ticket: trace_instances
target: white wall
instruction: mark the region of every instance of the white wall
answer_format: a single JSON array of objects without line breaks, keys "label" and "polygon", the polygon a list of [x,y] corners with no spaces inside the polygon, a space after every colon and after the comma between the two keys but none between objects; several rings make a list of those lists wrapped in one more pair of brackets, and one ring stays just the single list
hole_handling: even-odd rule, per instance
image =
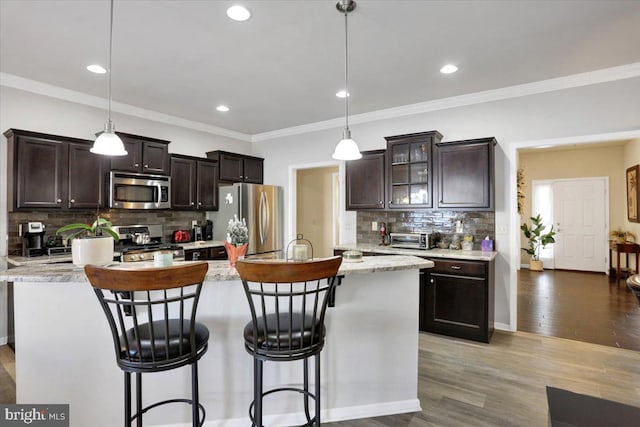
[{"label": "white wall", "polygon": [[[94,133],[102,130],[107,116],[106,111],[96,108],[3,86],[0,86],[0,132],[13,128],[78,138],[95,139]],[[247,154],[252,154],[252,145],[247,142],[130,116],[112,113],[112,118],[118,131],[167,140],[171,141],[169,152],[204,157],[206,152],[218,149]],[[7,190],[6,186],[7,154],[6,137],[0,136],[0,237],[0,256],[7,256]],[[7,334],[6,315],[6,287],[0,281],[0,346],[6,338]]]},{"label": "white wall", "polygon": [[[516,207],[515,192],[515,172],[517,164],[509,155],[511,144],[532,141],[635,130],[640,130],[640,77],[486,103],[352,125],[352,135],[362,150],[385,148],[385,136],[432,130],[440,131],[446,141],[493,136],[499,141],[496,150],[496,228],[505,232],[496,235],[496,248],[499,253],[496,262],[495,320],[500,327],[514,329],[515,286],[512,282],[515,277],[518,248],[511,245],[516,239],[517,225],[513,219]],[[254,143],[256,155],[265,157],[265,178],[272,184],[289,188],[288,166],[319,162],[330,157],[337,142],[341,136],[341,129],[337,128]],[[341,229],[342,241],[355,241],[355,218],[348,217]],[[357,108],[357,99],[353,103]]]}]

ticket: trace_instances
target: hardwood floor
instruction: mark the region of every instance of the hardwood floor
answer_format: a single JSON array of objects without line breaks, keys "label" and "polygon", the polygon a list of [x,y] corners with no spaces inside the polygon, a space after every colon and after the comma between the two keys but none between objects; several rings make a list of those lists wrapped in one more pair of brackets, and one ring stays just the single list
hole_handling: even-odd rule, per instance
[{"label": "hardwood floor", "polygon": [[555,270],[546,270],[542,272],[533,272],[523,269],[518,272],[518,330],[633,350],[640,351],[640,308],[636,299],[628,289],[624,280],[617,282],[602,274]]},{"label": "hardwood floor", "polygon": [[477,343],[424,333],[420,334],[418,395],[423,412],[330,423],[325,425],[333,427],[384,427],[465,426],[548,426],[548,408],[545,389],[548,385],[640,407],[640,352],[521,332],[512,333],[496,331],[490,344]]},{"label": "hardwood floor", "polygon": [[15,360],[13,351],[6,345],[0,347],[0,404],[15,403],[16,398],[15,395]]}]

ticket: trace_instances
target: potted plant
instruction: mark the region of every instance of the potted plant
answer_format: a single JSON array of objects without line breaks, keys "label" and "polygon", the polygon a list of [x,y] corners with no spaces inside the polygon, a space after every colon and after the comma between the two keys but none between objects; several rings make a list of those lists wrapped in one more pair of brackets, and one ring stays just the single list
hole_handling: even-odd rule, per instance
[{"label": "potted plant", "polygon": [[531,227],[526,224],[522,224],[521,229],[528,240],[528,246],[525,248],[521,248],[531,257],[529,265],[529,269],[533,271],[543,271],[543,266],[542,261],[539,260],[539,253],[542,248],[551,243],[555,243],[553,225],[552,225],[548,233],[543,233],[546,227],[542,223],[542,219],[540,213],[535,217],[531,217]]},{"label": "potted plant", "polygon": [[113,261],[113,256],[114,242],[119,241],[119,235],[112,230],[112,223],[104,218],[97,216],[96,220],[91,224],[77,223],[69,224],[58,229],[55,233],[65,235],[65,240],[71,240],[72,252],[73,265],[98,264],[105,264]]},{"label": "potted plant", "polygon": [[248,245],[248,230],[244,217],[241,222],[238,218],[236,214],[233,218],[229,220],[227,231],[227,238],[224,244],[231,267],[235,267],[237,259],[245,255]]}]

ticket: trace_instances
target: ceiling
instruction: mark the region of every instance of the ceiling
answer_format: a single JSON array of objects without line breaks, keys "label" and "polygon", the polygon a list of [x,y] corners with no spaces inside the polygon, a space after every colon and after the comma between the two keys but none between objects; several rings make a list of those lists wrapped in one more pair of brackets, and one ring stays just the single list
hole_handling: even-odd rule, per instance
[{"label": "ceiling", "polygon": [[[114,8],[113,58],[113,101],[249,135],[344,117],[344,101],[334,95],[344,84],[344,19],[335,9],[336,0],[296,1],[238,1],[252,10],[251,20],[237,23],[226,18],[225,9],[236,1],[116,0]],[[356,10],[349,15],[349,114],[358,114],[640,62],[640,1],[478,1],[358,0]],[[108,64],[109,0],[0,0],[0,72],[104,98],[107,98],[107,76],[88,73],[84,67],[92,63]],[[457,64],[459,72],[443,76],[438,69],[447,62]],[[231,110],[222,114],[214,109],[219,104],[227,104]]]}]

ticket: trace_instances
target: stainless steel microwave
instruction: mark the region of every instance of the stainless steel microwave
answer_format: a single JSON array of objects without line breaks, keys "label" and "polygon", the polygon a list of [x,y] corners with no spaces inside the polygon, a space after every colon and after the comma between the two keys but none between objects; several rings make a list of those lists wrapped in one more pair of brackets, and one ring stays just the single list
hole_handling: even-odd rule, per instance
[{"label": "stainless steel microwave", "polygon": [[171,190],[171,180],[170,176],[144,174],[110,171],[109,194],[109,208],[132,209],[167,209],[171,207],[171,202],[170,198]]},{"label": "stainless steel microwave", "polygon": [[390,246],[398,248],[411,249],[422,249],[424,250],[434,248],[436,244],[436,235],[428,233],[390,233]]}]

